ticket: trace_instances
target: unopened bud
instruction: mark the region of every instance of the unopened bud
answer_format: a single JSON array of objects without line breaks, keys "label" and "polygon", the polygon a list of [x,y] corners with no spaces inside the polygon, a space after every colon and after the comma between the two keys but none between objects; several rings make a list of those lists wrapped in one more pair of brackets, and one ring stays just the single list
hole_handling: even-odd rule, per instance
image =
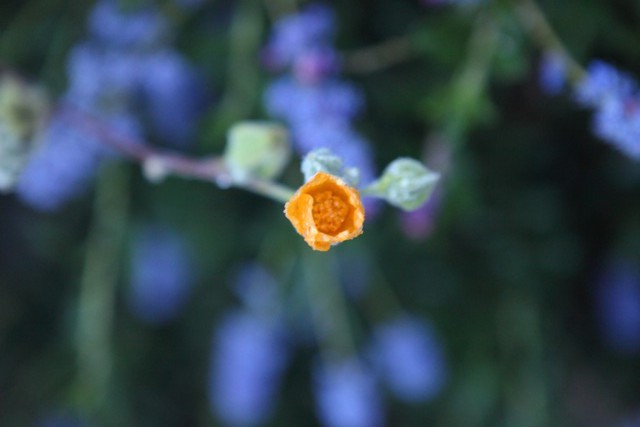
[{"label": "unopened bud", "polygon": [[399,158],[390,163],[384,171],[381,177],[364,190],[364,194],[385,199],[390,204],[406,211],[411,211],[416,209],[422,205],[426,201],[432,193],[439,178],[439,174],[428,169],[423,164],[416,160],[408,158]]},{"label": "unopened bud", "polygon": [[322,148],[309,152],[305,157],[301,165],[301,169],[306,181],[308,181],[319,172],[324,172],[343,179],[349,186],[356,187],[359,180],[359,171],[355,168],[344,168],[342,159],[338,156],[334,154],[327,148]]},{"label": "unopened bud", "polygon": [[290,157],[291,151],[288,134],[285,128],[278,124],[266,122],[240,122],[230,129],[227,136],[227,143],[224,156],[224,161],[234,181],[242,182],[249,177],[255,177],[269,180],[275,178],[282,172]]},{"label": "unopened bud", "polygon": [[15,184],[30,155],[35,149],[37,136],[41,132],[48,110],[48,102],[45,94],[40,88],[32,86],[11,74],[2,74],[0,78],[0,191],[9,191]]}]

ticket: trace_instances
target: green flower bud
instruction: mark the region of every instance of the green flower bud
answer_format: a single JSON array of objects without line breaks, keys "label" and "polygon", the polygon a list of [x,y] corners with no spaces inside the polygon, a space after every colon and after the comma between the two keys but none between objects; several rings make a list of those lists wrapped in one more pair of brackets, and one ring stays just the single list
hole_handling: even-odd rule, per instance
[{"label": "green flower bud", "polygon": [[250,177],[255,177],[270,180],[276,177],[282,172],[290,157],[291,151],[288,134],[285,128],[275,123],[257,122],[241,122],[233,126],[229,131],[227,137],[227,143],[224,155],[224,161],[234,181],[241,182]]},{"label": "green flower bud", "polygon": [[309,152],[305,157],[301,165],[301,170],[305,178],[305,182],[309,181],[317,172],[324,172],[343,179],[350,187],[356,187],[359,180],[359,171],[355,168],[344,168],[342,159],[338,156],[334,154],[327,148],[321,148]]},{"label": "green flower bud", "polygon": [[5,74],[0,76],[0,191],[9,191],[15,184],[30,155],[35,148],[36,137],[42,129],[48,110],[48,104],[46,95],[40,88],[29,85],[13,75]]},{"label": "green flower bud", "polygon": [[426,202],[433,191],[440,175],[430,170],[418,161],[410,158],[398,158],[389,164],[380,178],[363,190],[363,194],[385,199],[390,204],[407,211],[411,211],[416,209]]}]

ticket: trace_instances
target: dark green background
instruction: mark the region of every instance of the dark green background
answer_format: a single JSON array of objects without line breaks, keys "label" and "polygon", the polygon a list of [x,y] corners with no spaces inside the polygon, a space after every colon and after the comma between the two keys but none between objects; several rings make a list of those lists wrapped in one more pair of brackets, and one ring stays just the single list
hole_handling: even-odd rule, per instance
[{"label": "dark green background", "polygon": [[[536,83],[539,48],[514,17],[512,2],[499,0],[481,8],[427,7],[416,1],[334,1],[339,20],[338,49],[347,53],[399,36],[408,37],[415,53],[403,62],[369,73],[345,72],[344,77],[364,89],[368,108],[356,126],[372,143],[379,168],[398,156],[422,157],[428,135],[444,135],[453,154],[444,184],[444,200],[434,234],[418,242],[401,234],[398,211],[387,206],[378,217],[366,223],[364,236],[331,250],[336,260],[365,259],[371,266],[371,282],[387,281],[407,310],[432,320],[442,337],[449,364],[449,382],[440,397],[426,405],[406,405],[389,398],[388,426],[613,426],[640,405],[640,364],[637,356],[616,354],[603,344],[594,315],[593,282],[604,261],[618,255],[638,260],[640,249],[640,166],[590,134],[590,114],[574,104],[570,91],[554,98],[544,94]],[[105,172],[128,177],[128,231],[148,221],[164,221],[185,233],[196,250],[198,283],[182,315],[167,326],[149,326],[132,317],[123,299],[128,267],[126,246],[118,256],[122,261],[114,329],[115,388],[104,423],[137,426],[217,425],[209,412],[206,391],[211,335],[217,318],[238,302],[229,290],[231,273],[243,262],[261,259],[293,293],[300,274],[299,254],[309,251],[284,218],[280,204],[237,190],[223,191],[210,184],[173,178],[157,186],[144,181],[137,166],[122,161]],[[0,197],[0,426],[28,426],[41,417],[59,409],[83,413],[75,382],[74,330],[78,285],[94,211],[91,191],[54,214],[37,214],[10,195]],[[196,14],[167,8],[177,28],[177,46],[204,71],[216,97],[200,128],[196,154],[220,152],[228,124],[247,118],[265,118],[260,94],[271,76],[261,70],[256,58],[272,24],[262,1],[208,1]],[[92,3],[57,0],[5,0],[0,7],[0,62],[47,87],[54,98],[64,90],[66,53],[86,35],[84,20]],[[549,0],[539,3],[563,42],[582,65],[601,57],[637,76],[640,72],[640,1]],[[303,426],[315,424],[309,367],[315,348],[298,350],[286,374],[275,417],[269,426]],[[471,55],[469,38],[481,17],[497,35],[494,54],[485,64],[487,76],[473,97],[459,97],[458,77]],[[370,296],[349,306],[359,341],[384,312],[384,302],[373,286]],[[231,27],[244,17],[261,38],[240,46],[231,43]],[[285,173],[282,181],[296,187],[301,181],[295,161]]]}]

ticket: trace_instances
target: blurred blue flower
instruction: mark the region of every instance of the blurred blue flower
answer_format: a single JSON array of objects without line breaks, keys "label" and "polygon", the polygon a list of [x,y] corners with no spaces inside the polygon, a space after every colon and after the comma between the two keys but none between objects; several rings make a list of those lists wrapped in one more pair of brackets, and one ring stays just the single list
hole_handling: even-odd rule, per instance
[{"label": "blurred blue flower", "polygon": [[322,45],[308,50],[300,54],[294,62],[292,69],[292,73],[298,81],[307,84],[312,84],[317,83],[334,74],[339,70],[340,61],[337,52],[330,46],[326,45]]},{"label": "blurred blue flower", "polygon": [[539,77],[539,82],[542,89],[548,94],[555,95],[561,92],[566,82],[567,67],[564,59],[558,52],[552,51],[548,51],[543,54],[540,62]]},{"label": "blurred blue flower", "polygon": [[[52,116],[37,141],[38,149],[31,157],[20,177],[15,190],[19,198],[31,207],[41,211],[50,212],[56,211],[70,200],[82,194],[89,186],[99,169],[101,162],[114,153],[102,143],[99,137],[91,133],[85,125],[78,123],[65,113],[65,106],[61,104],[61,109]],[[131,116],[123,114],[102,118],[118,134],[131,138],[137,137],[141,131],[139,122]]]},{"label": "blurred blue flower", "polygon": [[[129,137],[142,136],[142,128],[138,117],[133,114],[141,91],[148,106],[149,114],[158,134],[173,142],[182,143],[191,137],[196,116],[199,112],[196,76],[194,72],[179,54],[169,49],[158,50],[152,53],[134,52],[125,48],[133,46],[147,46],[151,36],[155,39],[164,27],[164,22],[158,14],[148,9],[123,16],[113,1],[105,0],[98,3],[90,17],[90,25],[94,34],[101,42],[108,43],[116,47],[106,47],[95,41],[82,43],[73,48],[68,59],[68,88],[63,98],[66,103],[87,113]],[[41,148],[32,158],[23,173],[16,190],[19,197],[34,208],[45,211],[53,211],[84,190],[99,167],[101,161],[109,151],[101,146],[99,136],[90,133],[90,128],[59,114],[52,118],[40,139]]]},{"label": "blurred blue flower", "polygon": [[183,145],[192,139],[196,126],[197,120],[204,107],[203,82],[184,57],[174,50],[170,49],[163,49],[152,54],[147,57],[141,67],[141,71],[145,77],[141,83],[141,88],[144,104],[156,134],[163,140],[175,145]]},{"label": "blurred blue flower", "polygon": [[16,193],[21,200],[36,209],[44,211],[54,211],[60,207],[69,200],[84,191],[95,174],[101,159],[106,152],[94,137],[81,129],[71,126],[63,117],[54,116],[51,120],[41,138],[39,150],[35,152],[21,175],[16,188]]},{"label": "blurred blue flower", "polygon": [[601,61],[593,61],[589,66],[586,74],[576,88],[576,99],[582,105],[590,107],[599,107],[606,99],[622,99],[632,95],[637,91],[637,86],[634,80],[628,74],[621,72],[611,65]]},{"label": "blurred blue flower", "polygon": [[322,424],[326,427],[374,427],[384,425],[384,412],[381,399],[378,392],[374,375],[358,359],[352,358],[341,362],[318,366],[314,374],[314,383],[317,413]]},{"label": "blurred blue flower", "polygon": [[433,329],[429,324],[408,315],[403,315],[383,324],[377,325],[373,337],[373,343],[371,347],[371,357],[382,378],[397,397],[406,401],[420,401],[432,399],[440,392],[445,383],[447,372],[446,362],[441,344],[438,340]]},{"label": "blurred blue flower", "polygon": [[247,310],[256,314],[265,315],[276,313],[279,308],[280,304],[277,282],[271,273],[263,266],[256,262],[243,264],[237,271],[233,285],[233,290],[243,303]]},{"label": "blurred blue flower", "polygon": [[298,57],[315,48],[326,43],[333,35],[334,29],[334,14],[328,7],[318,4],[311,4],[298,13],[287,16],[277,22],[274,28],[273,33],[264,51],[264,58],[267,66],[271,68],[282,68],[291,66]]},{"label": "blurred blue flower", "polygon": [[128,296],[129,304],[133,313],[142,320],[152,323],[164,323],[175,318],[185,304],[190,293],[193,281],[192,263],[189,257],[189,250],[183,238],[172,229],[157,225],[147,225],[136,234],[133,246],[130,285]]},{"label": "blurred blue flower", "polygon": [[292,128],[293,138],[301,153],[306,153],[316,148],[323,147],[329,149],[343,160],[345,167],[353,167],[358,168],[360,175],[360,184],[368,183],[375,178],[375,167],[372,160],[373,156],[368,142],[349,126],[343,123],[330,120],[318,120],[317,122],[307,121]]},{"label": "blurred blue flower", "polygon": [[91,111],[104,113],[119,112],[131,108],[135,98],[136,90],[144,74],[141,73],[139,56],[128,52],[117,50],[106,50],[93,43],[81,43],[72,49],[68,58],[68,75],[69,83],[67,91],[64,97],[66,101]]},{"label": "blurred blue flower", "polygon": [[[182,144],[193,136],[197,116],[202,106],[198,80],[195,72],[178,53],[168,48],[161,48],[157,43],[166,31],[166,24],[161,15],[148,8],[129,13],[120,11],[115,1],[105,0],[98,2],[89,18],[91,31],[96,40],[79,43],[71,51],[68,58],[68,87],[63,99],[66,104],[87,114],[129,137],[140,137],[143,133],[140,117],[133,113],[140,109],[140,102],[144,103],[157,134],[171,142]],[[41,148],[33,157],[24,172],[17,189],[20,198],[33,207],[45,211],[55,211],[68,200],[82,192],[95,174],[104,155],[110,151],[101,147],[100,136],[92,134],[90,128],[60,115],[53,117],[42,137]],[[154,43],[156,50],[148,49]]]},{"label": "blurred blue flower", "polygon": [[640,99],[634,98],[626,99],[609,99],[603,102],[595,113],[593,125],[593,130],[596,135],[611,143],[622,152],[631,158],[640,159]]},{"label": "blurred blue flower", "polygon": [[[264,104],[270,116],[284,120],[292,131],[294,145],[302,156],[317,148],[328,148],[343,159],[345,166],[359,168],[361,185],[373,180],[376,174],[372,154],[368,142],[353,129],[352,122],[363,109],[363,97],[357,89],[337,77],[339,59],[330,42],[334,31],[334,17],[331,10],[322,5],[310,5],[297,14],[288,16],[276,24],[273,34],[265,50],[268,64],[278,69],[289,68],[288,74],[273,81],[264,92]],[[375,203],[367,201],[369,216],[375,212]]]},{"label": "blurred blue flower", "polygon": [[638,265],[625,260],[612,260],[603,268],[597,281],[594,294],[596,313],[603,339],[613,350],[623,353],[636,353],[640,351],[640,269]]},{"label": "blurred blue flower", "polygon": [[288,359],[288,348],[284,342],[282,331],[273,318],[262,317],[249,312],[236,311],[228,314],[221,320],[215,333],[212,352],[212,363],[209,387],[209,399],[213,411],[226,426],[253,426],[263,423],[271,414],[282,374]]},{"label": "blurred blue flower", "polygon": [[336,79],[327,80],[315,85],[306,85],[290,77],[284,77],[275,81],[265,94],[265,101],[267,109],[272,116],[284,119],[291,128],[296,149],[303,155],[317,148],[328,148],[343,159],[345,166],[360,168],[361,183],[368,183],[375,178],[375,168],[370,147],[367,141],[352,128],[350,122],[362,109],[362,98],[359,92],[349,85]]},{"label": "blurred blue flower", "polygon": [[275,80],[270,84],[265,93],[265,103],[268,113],[274,117],[282,119],[294,124],[299,124],[319,119],[328,118],[347,123],[358,115],[362,109],[363,103],[362,95],[352,86],[342,81],[335,79],[331,79],[312,85],[303,83],[289,76],[285,76]]},{"label": "blurred blue flower", "polygon": [[162,15],[151,7],[138,8],[124,10],[119,2],[115,0],[100,0],[93,9],[89,17],[89,29],[92,36],[97,40],[107,45],[124,48],[148,48],[160,42],[168,34],[168,24]]},{"label": "blurred blue flower", "polygon": [[595,109],[593,129],[596,134],[628,156],[635,159],[640,159],[640,99],[636,82],[628,75],[619,71],[612,66],[600,61],[596,61],[589,66],[586,75],[576,89],[576,99],[581,104]]},{"label": "blurred blue flower", "polygon": [[128,115],[140,121],[139,115],[133,113],[141,110],[146,111],[155,134],[165,141],[178,145],[192,139],[198,117],[204,106],[203,83],[192,66],[176,51],[161,42],[160,34],[166,33],[166,23],[161,14],[150,7],[127,12],[119,10],[115,1],[103,0],[97,3],[89,19],[94,38],[73,48],[68,60],[69,87],[64,97],[66,101],[107,119],[113,115]]}]

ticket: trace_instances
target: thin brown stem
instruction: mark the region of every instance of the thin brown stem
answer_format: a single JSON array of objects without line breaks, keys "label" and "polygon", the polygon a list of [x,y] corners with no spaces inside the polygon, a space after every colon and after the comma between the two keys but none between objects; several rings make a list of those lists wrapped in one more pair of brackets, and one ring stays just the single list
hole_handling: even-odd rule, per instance
[{"label": "thin brown stem", "polygon": [[233,180],[222,158],[215,156],[202,159],[185,156],[165,150],[158,150],[143,142],[119,132],[108,126],[100,119],[80,109],[66,105],[59,108],[59,114],[73,125],[79,127],[96,136],[97,140],[119,153],[139,163],[144,167],[147,177],[153,181],[157,181],[169,175],[173,175],[216,183],[222,188],[237,187],[253,192],[280,202],[287,202],[294,192],[290,188],[274,182],[251,177],[241,181]]}]

